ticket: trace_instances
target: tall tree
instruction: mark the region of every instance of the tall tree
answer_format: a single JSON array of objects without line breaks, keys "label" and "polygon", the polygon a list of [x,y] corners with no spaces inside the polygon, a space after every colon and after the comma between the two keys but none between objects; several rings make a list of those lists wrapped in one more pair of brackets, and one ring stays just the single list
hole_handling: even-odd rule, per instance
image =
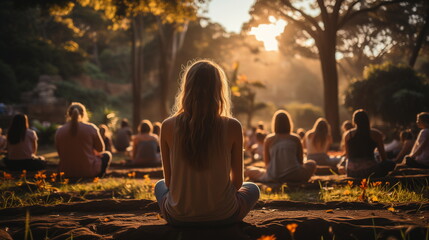
[{"label": "tall tree", "polygon": [[331,123],[334,139],[340,141],[339,116],[338,85],[338,76],[336,55],[337,49],[337,44],[340,30],[344,28],[349,22],[361,14],[370,12],[374,12],[385,6],[402,2],[401,0],[384,0],[375,1],[347,0],[319,0],[307,4],[300,1],[286,0],[257,0],[254,5],[251,13],[256,17],[273,15],[283,18],[291,24],[302,31],[302,37],[313,40],[320,60],[323,80],[324,104],[324,110],[327,120]]},{"label": "tall tree", "polygon": [[[146,0],[124,1],[115,1],[87,0],[80,0],[81,4],[87,4],[104,11],[107,17],[116,21],[114,27],[131,27],[131,44],[132,48],[131,59],[132,70],[133,116],[133,127],[136,129],[141,119],[142,84],[144,77],[144,46],[149,40],[145,34],[145,30],[151,27],[156,26],[156,22],[161,23],[157,26],[161,27],[166,24],[175,27],[177,23],[183,23],[196,18],[196,14],[198,7],[198,3],[205,2],[202,0],[197,1],[191,0]],[[161,78],[160,87],[168,89],[168,85]],[[161,114],[165,116],[166,107],[161,110]],[[169,54],[173,51],[168,51],[161,54]],[[154,20],[149,22],[145,21],[147,19]],[[170,60],[172,58],[166,57]]]}]

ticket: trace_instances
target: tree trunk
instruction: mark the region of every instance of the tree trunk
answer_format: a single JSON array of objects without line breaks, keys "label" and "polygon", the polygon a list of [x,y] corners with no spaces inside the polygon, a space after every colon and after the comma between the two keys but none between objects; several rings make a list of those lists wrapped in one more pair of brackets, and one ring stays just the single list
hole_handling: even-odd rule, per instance
[{"label": "tree trunk", "polygon": [[339,117],[338,85],[338,75],[335,56],[336,50],[336,36],[331,34],[331,36],[324,36],[323,40],[317,44],[318,48],[321,65],[323,79],[324,93],[324,111],[327,119],[331,126],[332,131],[332,135],[335,142],[339,142],[341,139]]},{"label": "tree trunk", "polygon": [[159,25],[161,42],[160,40],[160,44],[161,51],[160,64],[160,114],[162,119],[168,117],[170,105],[168,100],[169,94],[169,88],[173,78],[174,69],[176,61],[178,51],[182,48],[184,40],[187,30],[188,23],[185,23],[182,32],[178,32],[174,25],[168,24]]},{"label": "tree trunk", "polygon": [[409,65],[412,69],[414,66],[416,61],[420,50],[426,38],[427,33],[429,30],[429,6],[427,6],[426,16],[425,23],[422,28],[417,37],[415,45],[414,45],[412,54],[409,61]]},{"label": "tree trunk", "polygon": [[136,131],[139,124],[141,120],[141,83],[143,75],[143,20],[141,15],[138,15],[132,18],[132,49],[131,58],[132,74],[132,89],[133,109],[132,113],[133,123],[133,130]]}]

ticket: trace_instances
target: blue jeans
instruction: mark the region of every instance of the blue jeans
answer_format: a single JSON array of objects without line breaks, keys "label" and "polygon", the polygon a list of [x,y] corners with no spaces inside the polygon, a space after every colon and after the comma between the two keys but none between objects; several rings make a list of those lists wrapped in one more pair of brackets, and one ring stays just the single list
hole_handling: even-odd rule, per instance
[{"label": "blue jeans", "polygon": [[[236,195],[238,200],[239,205],[239,209],[234,215],[227,219],[219,221],[208,222],[204,223],[196,223],[180,222],[175,220],[168,216],[164,216],[167,221],[168,222],[173,225],[183,225],[187,226],[192,225],[220,225],[229,224],[240,221],[246,216],[255,205],[258,200],[260,195],[260,191],[259,187],[255,184],[251,182],[244,182],[241,188],[237,191]],[[154,190],[156,199],[161,210],[162,213],[164,208],[162,204],[169,190],[166,185],[164,179],[160,179],[156,184]]]}]

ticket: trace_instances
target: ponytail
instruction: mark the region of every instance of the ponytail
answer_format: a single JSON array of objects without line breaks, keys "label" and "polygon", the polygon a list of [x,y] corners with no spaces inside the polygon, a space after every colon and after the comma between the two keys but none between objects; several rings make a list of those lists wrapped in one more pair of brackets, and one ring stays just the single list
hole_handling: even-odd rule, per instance
[{"label": "ponytail", "polygon": [[76,108],[75,107],[72,111],[70,121],[70,133],[72,136],[76,136],[78,128],[78,124],[79,116],[80,114],[78,109]]},{"label": "ponytail", "polygon": [[77,135],[79,124],[78,126],[79,121],[86,122],[88,121],[88,118],[85,106],[82,104],[77,102],[73,102],[69,107],[67,111],[66,118],[66,120],[70,122],[70,133],[73,137]]}]

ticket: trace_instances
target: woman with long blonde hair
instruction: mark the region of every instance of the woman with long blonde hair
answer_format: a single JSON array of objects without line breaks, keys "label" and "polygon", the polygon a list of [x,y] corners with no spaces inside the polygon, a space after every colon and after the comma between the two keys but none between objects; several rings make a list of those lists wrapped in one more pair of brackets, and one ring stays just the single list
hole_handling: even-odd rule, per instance
[{"label": "woman with long blonde hair", "polygon": [[186,225],[205,224],[209,225],[230,223],[242,220],[255,204],[259,197],[259,189],[254,183],[243,183],[243,140],[241,124],[235,119],[231,118],[230,107],[230,96],[227,80],[222,69],[212,61],[200,60],[187,67],[183,74],[181,87],[177,96],[173,115],[162,123],[160,140],[161,148],[161,153],[165,179],[158,182],[155,187],[155,194],[162,213],[167,222],[174,225]]},{"label": "woman with long blonde hair", "polygon": [[110,152],[105,152],[105,147],[98,128],[93,124],[88,122],[88,117],[86,109],[83,104],[76,102],[72,102],[69,107],[66,114],[66,123],[57,130],[55,138],[56,146],[60,160],[59,165],[59,171],[64,172],[67,177],[77,177],[75,178],[103,176],[112,158]]},{"label": "woman with long blonde hair", "polygon": [[272,128],[273,133],[267,136],[264,143],[264,158],[265,168],[249,167],[244,174],[252,180],[264,182],[304,182],[309,180],[316,170],[316,163],[312,160],[305,162],[303,160],[303,149],[299,136],[293,133],[293,123],[289,114],[289,113],[284,110],[279,110],[273,115],[272,122]]},{"label": "woman with long blonde hair", "polygon": [[305,136],[303,141],[303,145],[307,151],[307,158],[315,161],[318,165],[325,166],[329,166],[335,168],[338,163],[340,159],[334,158],[329,158],[328,152],[329,148],[333,141],[331,133],[331,128],[329,124],[326,119],[322,118],[318,118],[314,124],[313,128],[307,132]]}]

